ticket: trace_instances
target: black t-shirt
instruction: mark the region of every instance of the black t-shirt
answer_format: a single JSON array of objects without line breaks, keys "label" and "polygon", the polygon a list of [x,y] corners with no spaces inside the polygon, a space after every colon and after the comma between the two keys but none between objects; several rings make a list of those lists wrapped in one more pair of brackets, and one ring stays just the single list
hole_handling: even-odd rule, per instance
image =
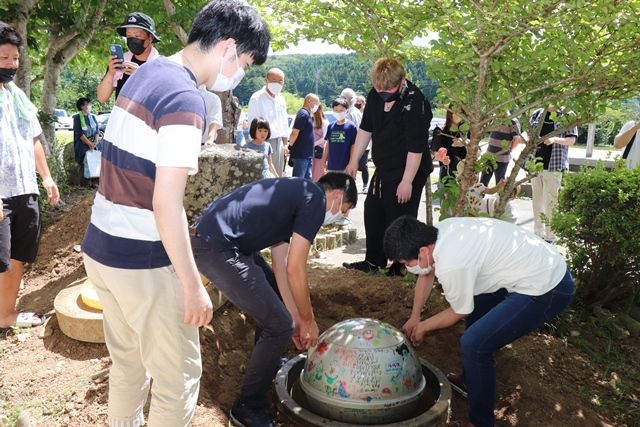
[{"label": "black t-shirt", "polygon": [[[542,142],[536,149],[536,157],[541,157],[544,166],[544,170],[548,170],[549,165],[551,157],[553,145],[547,145]],[[547,112],[545,116],[542,128],[540,132],[541,137],[544,137],[545,135],[549,134],[555,130],[555,123],[550,117],[551,112]]]},{"label": "black t-shirt", "polygon": [[[447,149],[447,154],[450,159],[450,163],[448,166],[440,162],[440,179],[442,179],[446,176],[454,176],[454,174],[457,170],[458,163],[466,158],[467,152],[465,146],[459,147],[452,147],[454,137],[455,138],[464,139],[465,137],[461,131],[452,131],[448,126],[441,130],[436,127],[433,134],[431,150],[435,152],[443,147]],[[461,122],[458,126],[462,124]]]},{"label": "black t-shirt", "polygon": [[291,159],[308,159],[313,158],[315,137],[312,118],[310,112],[303,108],[297,113],[294,123],[293,128],[299,130],[298,135],[293,145],[290,146],[290,155]]},{"label": "black t-shirt", "polygon": [[[122,88],[130,76],[124,72],[122,78],[118,80],[117,85],[115,88],[115,97],[117,98]],[[146,63],[146,61],[142,61],[133,56],[131,60],[131,62],[138,64],[140,66]],[[107,68],[107,73],[108,71],[108,66]]]},{"label": "black t-shirt", "polygon": [[384,112],[384,101],[378,94],[374,87],[369,93],[360,128],[372,134],[372,157],[378,173],[383,181],[390,181],[401,180],[405,169],[408,152],[423,154],[421,164],[417,174],[422,174],[426,177],[433,170],[432,161],[428,144],[430,123],[432,118],[432,114],[430,106],[420,89],[407,80],[407,86],[389,112]]},{"label": "black t-shirt", "polygon": [[323,223],[326,209],[326,197],[323,185],[305,179],[293,177],[262,179],[245,185],[224,195],[210,204],[204,211],[196,223],[196,230],[211,246],[222,249],[234,249],[246,254],[253,253],[282,242],[289,241],[295,231],[311,243]]}]

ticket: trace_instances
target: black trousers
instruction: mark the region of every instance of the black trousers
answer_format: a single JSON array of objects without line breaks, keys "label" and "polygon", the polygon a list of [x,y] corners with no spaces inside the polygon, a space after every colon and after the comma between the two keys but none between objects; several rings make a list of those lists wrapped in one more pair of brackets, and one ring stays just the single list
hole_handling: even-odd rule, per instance
[{"label": "black trousers", "polygon": [[383,244],[385,231],[393,221],[405,214],[417,218],[419,205],[426,181],[426,176],[419,171],[413,181],[411,198],[407,203],[399,204],[396,192],[401,180],[382,181],[377,171],[373,175],[364,206],[364,221],[366,237],[366,260],[370,263],[379,267],[385,267],[388,259],[384,252]]}]

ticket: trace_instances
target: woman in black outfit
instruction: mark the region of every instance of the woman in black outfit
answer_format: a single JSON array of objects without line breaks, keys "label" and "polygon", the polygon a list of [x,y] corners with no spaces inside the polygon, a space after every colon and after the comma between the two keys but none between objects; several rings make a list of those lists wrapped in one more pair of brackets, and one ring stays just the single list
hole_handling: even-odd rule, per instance
[{"label": "woman in black outfit", "polygon": [[[463,124],[461,117],[447,110],[445,125],[443,129],[436,127],[433,133],[431,151],[436,152],[443,147],[446,149],[451,162],[447,165],[441,162],[440,163],[439,183],[442,183],[446,177],[453,177],[459,162],[466,158],[467,152],[463,138],[466,139],[467,135],[457,129]],[[450,129],[455,126],[455,131]]]}]

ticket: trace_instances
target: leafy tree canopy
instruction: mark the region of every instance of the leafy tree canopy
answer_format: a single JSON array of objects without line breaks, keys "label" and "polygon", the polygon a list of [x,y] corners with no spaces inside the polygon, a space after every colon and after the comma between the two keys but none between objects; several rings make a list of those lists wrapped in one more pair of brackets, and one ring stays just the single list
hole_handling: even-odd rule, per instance
[{"label": "leafy tree canopy", "polygon": [[[468,181],[473,174],[475,157],[481,137],[495,125],[513,117],[519,117],[524,129],[535,135],[528,127],[528,118],[534,109],[550,105],[565,106],[577,114],[568,116],[558,133],[579,124],[588,122],[603,112],[609,100],[630,98],[634,96],[640,83],[640,75],[634,72],[640,53],[637,31],[639,18],[638,1],[601,0],[597,2],[544,0],[537,1],[427,0],[413,2],[354,0],[339,1],[315,0],[291,3],[284,0],[269,0],[273,19],[295,24],[290,38],[320,39],[332,42],[371,58],[391,56],[401,59],[422,59],[427,61],[429,76],[440,84],[437,102],[453,111],[463,110],[462,115],[471,136],[467,147],[469,155],[456,209],[457,215],[462,212]],[[515,177],[527,157],[542,140],[534,137],[529,140],[504,191],[509,193],[515,184]],[[436,32],[438,37],[429,50],[409,45],[415,37],[425,35],[427,29]],[[262,6],[267,7],[265,0],[257,0]]]}]

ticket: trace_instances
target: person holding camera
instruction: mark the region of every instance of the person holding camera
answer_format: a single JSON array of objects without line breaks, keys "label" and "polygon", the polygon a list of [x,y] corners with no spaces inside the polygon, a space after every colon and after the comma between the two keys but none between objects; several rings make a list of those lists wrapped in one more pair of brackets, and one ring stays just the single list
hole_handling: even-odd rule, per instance
[{"label": "person holding camera", "polygon": [[127,39],[127,46],[129,50],[122,59],[115,55],[111,55],[106,73],[97,89],[97,97],[100,103],[108,102],[115,88],[116,98],[117,98],[122,88],[128,79],[140,66],[149,61],[156,59],[160,55],[153,45],[161,41],[157,34],[154,20],[146,14],[139,12],[134,12],[129,14],[125,22],[116,29],[119,35]]}]

